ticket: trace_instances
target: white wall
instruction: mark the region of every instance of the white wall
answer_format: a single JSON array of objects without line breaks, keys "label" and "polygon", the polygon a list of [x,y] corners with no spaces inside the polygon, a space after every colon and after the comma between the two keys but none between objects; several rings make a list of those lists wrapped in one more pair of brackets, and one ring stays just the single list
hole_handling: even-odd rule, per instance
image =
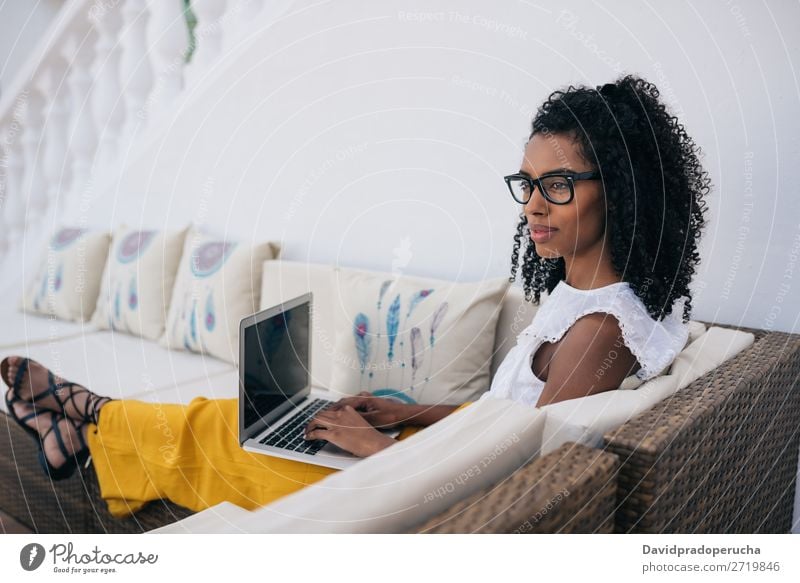
[{"label": "white wall", "polygon": [[534,109],[553,90],[570,83],[601,84],[625,72],[636,72],[655,82],[702,149],[716,188],[710,199],[711,223],[702,246],[703,270],[695,282],[695,318],[800,332],[800,212],[797,175],[800,128],[798,79],[794,70],[798,63],[800,5],[790,1],[704,1],[691,4],[575,1],[557,3],[454,1],[416,3],[393,0],[297,1],[288,16],[218,66],[216,83],[185,105],[141,159],[132,161],[119,182],[93,202],[90,215],[96,221],[179,225],[194,219],[234,238],[280,239],[286,258],[400,271],[463,280],[507,275],[517,208],[508,195],[501,176],[517,169]]},{"label": "white wall", "polygon": [[55,18],[65,0],[0,0],[0,96],[8,88],[22,65],[37,45],[46,35],[47,30]]}]

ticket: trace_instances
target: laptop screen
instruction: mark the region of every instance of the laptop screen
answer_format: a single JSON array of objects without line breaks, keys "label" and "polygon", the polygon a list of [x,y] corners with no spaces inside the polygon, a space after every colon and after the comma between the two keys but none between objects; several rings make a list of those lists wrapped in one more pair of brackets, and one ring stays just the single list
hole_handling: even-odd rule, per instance
[{"label": "laptop screen", "polygon": [[307,387],[309,383],[309,338],[310,302],[305,302],[244,329],[244,369],[243,373],[244,397],[244,427],[248,428]]}]

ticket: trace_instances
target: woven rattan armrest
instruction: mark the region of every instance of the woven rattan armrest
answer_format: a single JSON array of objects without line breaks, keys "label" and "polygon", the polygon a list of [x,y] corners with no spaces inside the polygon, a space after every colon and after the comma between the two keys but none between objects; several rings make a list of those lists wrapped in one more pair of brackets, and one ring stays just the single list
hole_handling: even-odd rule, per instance
[{"label": "woven rattan armrest", "polygon": [[729,533],[786,532],[790,530],[797,467],[800,420],[800,335],[744,328],[757,336],[754,344],[669,398],[604,436],[604,450],[618,455],[620,461],[618,501],[615,531],[620,532],[674,532]]}]

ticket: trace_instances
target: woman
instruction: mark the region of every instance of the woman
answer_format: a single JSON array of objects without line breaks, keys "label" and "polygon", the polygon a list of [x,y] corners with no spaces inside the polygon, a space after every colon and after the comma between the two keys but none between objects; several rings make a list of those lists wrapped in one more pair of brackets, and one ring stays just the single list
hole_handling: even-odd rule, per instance
[{"label": "woman", "polygon": [[[697,243],[704,225],[704,200],[710,182],[699,162],[693,141],[659,101],[656,87],[639,78],[627,76],[598,88],[574,87],[552,93],[537,112],[519,172],[505,177],[509,192],[522,207],[512,255],[511,281],[516,280],[520,248],[525,241],[522,276],[526,299],[538,304],[543,290],[550,295],[502,363],[483,398],[508,398],[539,406],[615,389],[632,373],[642,381],[661,373],[686,343],[691,302],[688,286],[698,261]],[[55,376],[39,363],[13,356],[0,364],[0,374],[10,388],[5,396],[10,414],[41,444],[40,462],[53,478],[67,477],[91,455],[103,496],[113,516],[126,516],[153,499],[164,498],[198,511],[225,500],[253,510],[338,470],[244,452],[234,437],[237,420],[237,400],[194,399],[189,405],[155,405],[132,400],[112,400]],[[406,425],[399,440],[467,405],[409,405],[364,394],[342,399],[319,414],[306,426],[307,439],[325,439],[358,456],[368,456],[396,442],[375,428]]]}]

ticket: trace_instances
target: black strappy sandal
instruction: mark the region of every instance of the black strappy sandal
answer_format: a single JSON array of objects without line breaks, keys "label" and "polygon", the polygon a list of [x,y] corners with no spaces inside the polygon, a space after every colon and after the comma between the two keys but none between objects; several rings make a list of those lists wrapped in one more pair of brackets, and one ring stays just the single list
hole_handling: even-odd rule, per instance
[{"label": "black strappy sandal", "polygon": [[[38,455],[40,464],[45,472],[54,480],[62,480],[70,477],[80,465],[85,463],[90,454],[88,445],[84,439],[81,430],[84,423],[77,423],[69,417],[62,416],[50,410],[52,426],[41,436]],[[64,463],[57,467],[52,466],[46,456],[44,449],[44,441],[51,432],[54,432],[60,450],[65,459]],[[66,419],[73,427],[81,448],[71,454],[67,449],[59,425],[60,419]]]},{"label": "black strappy sandal", "polygon": [[[98,423],[98,410],[100,406],[114,399],[107,397],[102,397],[94,394],[83,386],[76,383],[67,381],[56,384],[53,374],[49,372],[49,383],[46,393],[52,394],[61,409],[61,414],[65,417],[72,419],[72,416],[66,413],[66,406],[68,402],[72,401],[72,409],[78,414],[81,423]],[[83,412],[78,406],[75,400],[75,395],[80,394],[85,392],[91,394],[84,402]],[[69,389],[67,396],[62,400],[60,392]]]},{"label": "black strappy sandal", "polygon": [[[34,410],[34,412],[22,418],[19,417],[13,407],[14,403],[19,402],[26,402],[17,396],[12,387],[10,388],[5,394],[5,402],[8,415],[30,435],[35,439],[39,440],[39,433],[34,428],[29,426],[26,422],[27,421],[45,413],[52,412],[48,409],[44,409]],[[12,398],[8,398],[10,394]]]},{"label": "black strappy sandal", "polygon": [[[100,406],[114,399],[91,394],[89,390],[77,383],[66,381],[57,384],[54,374],[47,368],[48,384],[47,388],[36,395],[30,400],[22,399],[19,394],[19,387],[24,374],[28,371],[31,359],[23,356],[11,387],[15,398],[32,405],[49,395],[53,396],[60,409],[59,413],[67,418],[73,419],[66,411],[66,404],[71,401],[72,407],[79,417],[80,423],[98,423],[98,410]],[[89,396],[85,401],[82,412],[75,400],[75,396],[85,392],[94,396]],[[0,374],[3,380],[7,383],[8,357],[0,363]],[[62,399],[61,393],[69,388],[67,396]]]},{"label": "black strappy sandal", "polygon": [[[68,478],[73,475],[76,469],[90,457],[90,451],[81,431],[83,423],[78,424],[68,417],[63,417],[52,410],[41,408],[37,411],[34,405],[34,411],[22,417],[18,416],[13,405],[19,402],[31,404],[19,397],[12,386],[6,393],[5,400],[9,416],[25,430],[36,442],[38,449],[38,460],[45,474],[50,476],[52,480],[60,480]],[[55,436],[60,450],[65,459],[64,463],[58,467],[52,466],[46,456],[44,449],[44,441],[51,432],[55,432]],[[80,443],[80,449],[71,454],[67,449],[59,425],[60,419],[66,419],[73,427]],[[26,422],[45,414],[50,414],[51,426],[41,437],[38,431]]]}]

